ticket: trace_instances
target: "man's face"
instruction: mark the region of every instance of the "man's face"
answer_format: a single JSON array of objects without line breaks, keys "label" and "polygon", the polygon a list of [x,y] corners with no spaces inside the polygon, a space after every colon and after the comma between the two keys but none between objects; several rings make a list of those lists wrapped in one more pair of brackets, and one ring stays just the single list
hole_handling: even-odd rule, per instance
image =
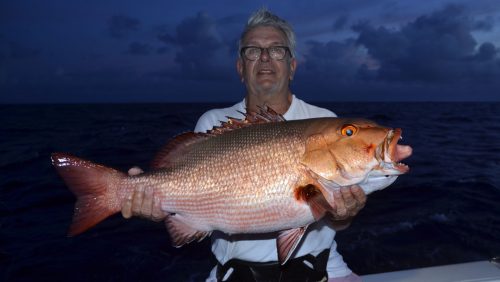
[{"label": "man's face", "polygon": [[[288,88],[289,82],[293,77],[296,66],[296,60],[287,52],[283,60],[278,60],[272,59],[267,51],[262,51],[260,58],[254,61],[249,60],[244,57],[238,59],[237,64],[237,69],[240,76],[244,81],[249,92],[257,94],[261,93],[270,94],[281,92],[288,93]],[[242,47],[252,46],[264,48],[275,46],[287,46],[284,34],[275,28],[271,27],[261,26],[253,29],[247,33],[242,43]]]}]

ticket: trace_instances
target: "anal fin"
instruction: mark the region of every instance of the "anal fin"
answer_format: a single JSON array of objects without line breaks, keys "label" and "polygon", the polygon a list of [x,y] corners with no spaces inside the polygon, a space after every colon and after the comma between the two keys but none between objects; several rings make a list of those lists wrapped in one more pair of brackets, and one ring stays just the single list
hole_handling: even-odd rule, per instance
[{"label": "anal fin", "polygon": [[287,262],[300,242],[308,226],[303,227],[297,228],[283,231],[279,233],[277,240],[278,260],[282,266]]},{"label": "anal fin", "polygon": [[212,232],[199,231],[186,224],[179,216],[175,215],[169,215],[165,220],[166,227],[169,233],[174,247],[180,247],[191,242],[195,241],[199,242]]}]

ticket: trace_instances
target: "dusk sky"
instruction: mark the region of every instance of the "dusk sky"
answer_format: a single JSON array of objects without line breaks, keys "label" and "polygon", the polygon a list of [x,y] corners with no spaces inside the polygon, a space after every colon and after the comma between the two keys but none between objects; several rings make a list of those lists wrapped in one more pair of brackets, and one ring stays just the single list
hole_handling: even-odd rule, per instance
[{"label": "dusk sky", "polygon": [[369,0],[335,1],[331,0],[269,1],[123,1],[73,1],[63,0],[41,1],[16,1],[0,0],[0,103],[143,102],[237,102],[246,92],[236,73],[237,41],[250,13],[263,6],[291,23],[297,34],[298,70],[292,85],[293,92],[306,101],[500,101],[500,0],[421,1]]}]

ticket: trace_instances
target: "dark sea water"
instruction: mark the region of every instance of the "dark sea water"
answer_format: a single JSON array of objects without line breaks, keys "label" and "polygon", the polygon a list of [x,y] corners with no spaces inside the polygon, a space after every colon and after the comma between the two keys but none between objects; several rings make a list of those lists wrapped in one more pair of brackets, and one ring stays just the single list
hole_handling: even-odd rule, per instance
[{"label": "dark sea water", "polygon": [[[134,104],[130,105],[0,105],[0,281],[202,281],[214,263],[208,240],[173,249],[163,224],[139,219],[124,220],[120,215],[113,216],[82,235],[70,238],[66,236],[75,200],[51,166],[49,154],[58,151],[71,153],[124,171],[133,165],[147,167],[155,152],[173,135],[192,129],[198,117],[207,110],[224,104]],[[500,103],[332,103],[318,105],[331,109],[340,116],[362,117],[372,119],[384,125],[403,128],[404,144],[413,145],[414,155],[404,162],[410,165],[412,172],[399,178],[391,187],[370,195],[367,204],[348,229],[337,234],[338,249],[352,269],[359,274],[363,274],[489,259],[500,254]]]}]

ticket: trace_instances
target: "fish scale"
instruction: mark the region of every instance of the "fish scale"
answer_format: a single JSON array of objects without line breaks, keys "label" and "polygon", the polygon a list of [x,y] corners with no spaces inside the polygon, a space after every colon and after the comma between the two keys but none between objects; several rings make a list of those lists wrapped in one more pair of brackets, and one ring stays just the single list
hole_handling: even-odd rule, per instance
[{"label": "fish scale", "polygon": [[[296,167],[304,146],[299,125],[268,129],[270,124],[247,128],[215,137],[202,144],[195,144],[190,152],[179,160],[175,161],[172,169],[165,171],[166,176],[161,176],[164,187],[154,190],[162,195],[162,210],[177,213],[182,216],[197,218],[197,223],[201,225],[194,227],[199,230],[228,230],[232,233],[274,231],[277,219],[283,219],[283,215],[290,217],[301,211],[310,220],[311,214],[307,215],[307,206],[296,201],[292,196],[294,185],[300,176]],[[179,186],[172,186],[170,179],[186,179]],[[194,194],[197,198],[195,205],[187,205]],[[282,195],[290,195],[285,200]],[[220,214],[221,209],[225,210],[224,214]],[[289,171],[296,171],[295,175]]]}]

